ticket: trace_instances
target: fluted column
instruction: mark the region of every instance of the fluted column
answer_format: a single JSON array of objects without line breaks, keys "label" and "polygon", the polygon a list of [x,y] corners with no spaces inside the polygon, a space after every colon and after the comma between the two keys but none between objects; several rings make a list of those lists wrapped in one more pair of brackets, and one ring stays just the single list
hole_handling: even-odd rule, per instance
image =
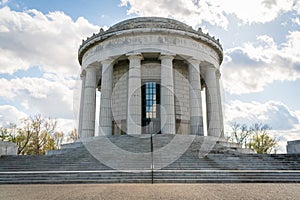
[{"label": "fluted column", "polygon": [[141,109],[141,64],[142,56],[139,54],[128,55],[129,63],[129,67],[128,88],[128,94],[127,115],[127,134],[141,134],[141,114],[142,116]]},{"label": "fluted column", "polygon": [[175,121],[175,117],[174,96],[174,91],[173,70],[173,65],[172,60],[173,62],[174,57],[170,55],[162,55],[161,57],[160,55],[161,65],[161,117],[161,130],[162,134],[175,134],[176,132]]},{"label": "fluted column", "polygon": [[112,135],[112,115],[111,102],[111,98],[113,87],[113,60],[108,59],[101,62],[102,66],[101,90],[100,114],[99,121],[99,135]]},{"label": "fluted column", "polygon": [[190,133],[193,135],[199,135],[204,136],[203,125],[202,102],[201,95],[201,89],[200,68],[200,60],[191,59],[187,61],[190,63],[188,67],[189,71],[189,85],[190,83],[189,92],[189,98],[190,118]]},{"label": "fluted column", "polygon": [[94,67],[88,67],[84,70],[86,70],[86,74],[84,90],[84,94],[82,120],[82,130],[80,139],[86,138],[89,137],[93,137],[95,133],[95,119],[96,99],[96,84],[97,86],[96,77],[97,72],[96,74],[97,69]]},{"label": "fluted column", "polygon": [[218,87],[216,75],[216,68],[212,67],[207,67],[205,70],[205,80],[207,88],[206,87],[206,92],[207,112],[207,122],[208,136],[213,136],[218,137],[221,135],[220,122],[220,115],[219,102],[218,97],[219,99],[218,91]]},{"label": "fluted column", "polygon": [[78,127],[78,133],[81,134],[82,132],[83,115],[83,109],[84,101],[84,97],[85,81],[85,74],[83,73],[80,75],[81,79],[81,89],[80,104],[79,116]]}]

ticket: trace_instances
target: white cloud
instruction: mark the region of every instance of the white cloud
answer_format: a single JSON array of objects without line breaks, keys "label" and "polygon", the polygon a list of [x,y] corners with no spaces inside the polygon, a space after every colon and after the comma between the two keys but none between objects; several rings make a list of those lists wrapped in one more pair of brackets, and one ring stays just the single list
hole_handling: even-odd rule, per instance
[{"label": "white cloud", "polygon": [[225,51],[225,60],[222,67],[224,88],[231,93],[238,94],[242,94],[262,91],[266,85],[271,83],[276,80],[283,81],[287,80],[292,81],[300,78],[300,31],[290,31],[286,38],[287,42],[277,45],[271,37],[264,35],[257,37],[257,43],[246,43],[239,47],[229,49]]},{"label": "white cloud", "polygon": [[237,122],[242,124],[246,124],[250,125],[254,123],[260,123],[267,124],[272,127],[273,130],[291,130],[298,127],[300,131],[299,125],[300,121],[300,117],[295,111],[291,111],[286,105],[280,102],[269,101],[265,103],[253,102],[248,103],[239,101],[240,100],[235,100],[226,105],[225,106],[225,120],[227,124],[232,124],[230,123]]},{"label": "white cloud", "polygon": [[0,5],[4,5],[4,4],[8,3],[9,0],[1,0],[0,3]]},{"label": "white cloud", "polygon": [[76,128],[77,128],[77,124],[75,124],[75,120],[71,119],[58,118],[56,119],[57,123],[57,129],[55,130],[64,132],[65,136],[66,137],[69,133],[70,132]]},{"label": "white cloud", "polygon": [[[28,115],[23,112],[19,111],[16,107],[9,105],[0,105],[0,127],[9,127],[11,123],[12,124],[17,124],[15,125],[20,126],[22,122],[22,119],[29,117]],[[65,134],[66,137],[68,133],[76,128],[75,120],[71,119],[57,118],[51,118],[54,119],[57,121],[57,126],[56,130],[59,131],[63,131]],[[45,117],[47,116],[42,116]]]},{"label": "white cloud", "polygon": [[27,115],[19,110],[13,106],[7,105],[0,105],[0,125],[1,127],[5,127],[9,125],[10,123],[18,125],[20,124],[22,119],[26,117],[27,117]]},{"label": "white cloud", "polygon": [[231,0],[230,2],[222,0],[212,0],[213,4],[222,7],[225,13],[230,14],[234,14],[238,18],[242,20],[242,22],[250,24],[253,23],[264,23],[269,22],[273,20],[283,13],[288,12],[293,10],[293,6],[296,0],[284,0],[286,1],[278,0],[253,0],[249,1],[239,0]]},{"label": "white cloud", "polygon": [[[34,66],[38,66],[43,76],[36,78],[29,77],[15,78],[9,80],[4,78],[0,79],[0,85],[6,87],[1,87],[0,100],[3,99],[11,105],[15,105],[28,115],[41,114],[45,117],[58,118],[62,125],[57,125],[64,131],[69,131],[74,128],[73,121],[74,116],[73,109],[73,92],[79,67],[77,59],[77,51],[82,39],[99,30],[99,27],[91,24],[85,19],[81,17],[74,21],[68,16],[61,12],[52,12],[44,14],[36,10],[28,10],[21,12],[13,11],[6,7],[0,8],[0,74],[12,74],[20,70],[27,70]],[[9,121],[16,122],[13,118],[19,120],[17,116],[23,113],[12,106],[4,105],[6,110],[1,110],[1,116],[5,116],[9,107],[11,113],[9,118],[1,118],[1,122],[5,123]]]},{"label": "white cloud", "polygon": [[33,66],[38,66],[42,67],[43,71],[74,76],[80,68],[77,60],[77,50],[82,39],[94,32],[98,31],[99,27],[92,25],[85,19],[81,17],[74,21],[68,16],[61,12],[51,12],[47,14],[44,14],[36,10],[29,10],[22,12],[12,11],[9,7],[0,8],[0,41],[0,52],[1,56],[0,61],[0,73],[6,73],[11,74],[21,69],[24,70],[28,69]]},{"label": "white cloud", "polygon": [[[191,0],[175,0],[171,1],[167,0],[145,0],[141,1],[137,0],[121,0],[121,6],[131,6],[128,10],[128,14],[136,14],[140,16],[150,16],[169,17],[177,19],[182,21],[190,25],[195,26],[199,24],[203,21],[207,21],[214,25],[219,25],[217,26],[225,27],[228,25],[228,21],[222,12],[221,8],[211,5],[205,1],[198,1],[198,2]],[[155,9],[148,9],[154,6],[155,4]]]},{"label": "white cloud", "polygon": [[293,18],[292,21],[294,23],[297,25],[300,25],[300,20],[297,16],[297,18]]},{"label": "white cloud", "polygon": [[300,1],[296,1],[293,8],[295,9],[293,10],[296,10],[299,15],[300,13]]},{"label": "white cloud", "polygon": [[277,151],[279,153],[286,153],[286,149],[287,141],[298,140],[300,139],[300,111],[294,111],[290,110],[287,106],[280,102],[269,101],[264,103],[255,102],[251,102],[247,103],[236,100],[228,103],[230,104],[225,105],[225,133],[229,134],[231,130],[231,125],[235,122],[242,124],[245,124],[249,126],[253,125],[255,123],[259,123],[268,124],[272,128],[269,134],[275,137],[278,144]]},{"label": "white cloud", "polygon": [[286,146],[288,141],[299,140],[300,138],[300,133],[299,135],[300,129],[300,128],[291,130],[283,131],[270,131],[270,133],[274,138],[275,136],[278,145],[277,150],[278,153],[286,153]]},{"label": "white cloud", "polygon": [[[280,14],[299,9],[300,6],[294,6],[297,4],[297,0],[250,0],[252,1],[236,0],[227,1],[221,0],[146,0],[140,1],[138,0],[121,0],[121,6],[128,6],[128,14],[136,14],[140,16],[152,16],[171,17],[185,22],[194,26],[201,24],[203,20],[212,24],[225,28],[226,28],[228,24],[227,15],[233,14],[244,23],[250,24],[253,23],[264,23],[269,22],[277,18]],[[156,9],[148,9],[153,7],[154,4]]]},{"label": "white cloud", "polygon": [[26,112],[32,115],[39,113],[46,117],[59,118],[66,118],[70,119],[73,118],[73,90],[65,85],[58,82],[49,81],[49,80],[41,78],[16,78],[10,80],[4,79],[0,79],[0,85],[6,85],[1,89],[0,97],[14,103],[20,104]]}]

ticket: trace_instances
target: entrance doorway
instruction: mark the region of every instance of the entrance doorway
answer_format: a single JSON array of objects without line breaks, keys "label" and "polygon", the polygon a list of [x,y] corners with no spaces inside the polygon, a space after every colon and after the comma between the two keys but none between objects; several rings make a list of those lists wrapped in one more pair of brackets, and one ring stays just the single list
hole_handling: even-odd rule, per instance
[{"label": "entrance doorway", "polygon": [[142,133],[145,134],[156,134],[160,133],[160,112],[159,108],[160,100],[160,85],[154,81],[148,81],[150,82],[145,82],[142,86]]}]

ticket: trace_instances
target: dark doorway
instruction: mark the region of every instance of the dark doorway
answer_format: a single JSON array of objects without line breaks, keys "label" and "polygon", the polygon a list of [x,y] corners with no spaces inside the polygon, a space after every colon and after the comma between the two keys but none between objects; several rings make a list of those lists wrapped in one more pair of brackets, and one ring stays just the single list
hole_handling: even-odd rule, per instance
[{"label": "dark doorway", "polygon": [[148,81],[150,82],[145,82],[142,87],[142,133],[145,134],[155,134],[160,133],[160,112],[159,108],[160,100],[160,85],[157,83],[153,81]]}]

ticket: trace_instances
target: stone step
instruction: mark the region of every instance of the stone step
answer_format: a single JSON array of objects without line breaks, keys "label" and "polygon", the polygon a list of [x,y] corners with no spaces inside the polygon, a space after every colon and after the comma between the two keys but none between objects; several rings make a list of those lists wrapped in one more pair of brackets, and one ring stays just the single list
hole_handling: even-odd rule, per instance
[{"label": "stone step", "polygon": [[[167,182],[171,183],[180,182],[200,182],[273,182],[299,182],[300,178],[300,155],[295,154],[291,155],[284,154],[280,155],[269,155],[245,154],[235,150],[236,146],[222,142],[217,142],[213,140],[206,141],[203,137],[188,136],[180,135],[157,135],[153,136],[153,144],[154,148],[153,157],[151,156],[150,139],[148,135],[133,136],[121,135],[122,136],[97,137],[90,141],[86,141],[67,145],[62,150],[49,152],[49,155],[43,156],[4,156],[0,157],[0,183],[119,183],[123,182],[134,183],[148,183],[152,182],[152,173],[150,171],[153,159],[154,174],[154,182],[160,183]],[[128,170],[137,172],[135,173],[128,173]],[[119,171],[122,169],[127,172]],[[145,172],[138,170],[147,170]]]},{"label": "stone step", "polygon": [[[190,168],[193,167],[218,167],[243,168],[272,168],[276,169],[285,168],[291,168],[295,169],[299,168],[299,162],[295,161],[280,161],[276,160],[264,161],[257,161],[252,159],[244,160],[235,160],[231,159],[230,155],[223,155],[223,157],[227,157],[226,160],[219,160],[222,159],[217,157],[209,160],[197,158],[181,158],[170,164],[167,168],[186,167]],[[57,167],[65,167],[63,166],[75,167],[77,166],[82,168],[86,167],[91,168],[109,168],[101,164],[97,161],[85,161],[75,162],[79,161],[74,158],[69,160],[73,162],[70,162],[66,159],[57,159],[53,160],[49,159],[41,160],[35,160],[34,156],[33,158],[28,157],[26,160],[17,158],[10,159],[10,160],[1,158],[1,162],[0,169],[17,168],[37,168],[50,167],[48,168]],[[154,154],[154,163],[163,163],[164,158],[156,159]],[[136,162],[137,163],[141,162],[138,159]],[[61,165],[56,166],[58,162]]]},{"label": "stone step", "polygon": [[[153,171],[153,181],[156,183],[171,183],[175,182],[179,183],[183,182],[188,183],[194,183],[207,182],[211,183],[252,182],[262,182],[285,183],[289,182],[298,183],[300,182],[300,171],[261,171],[225,170],[209,170],[205,171],[197,170],[192,171],[182,170],[184,171],[176,170],[171,170],[165,171],[163,170]],[[0,184],[17,183],[94,183],[133,183],[131,182],[140,183],[147,183],[152,182],[152,175],[150,171],[146,172],[138,172],[133,173],[125,172],[120,172],[112,170],[107,172],[103,171],[93,172],[92,171],[70,172],[22,172],[16,173],[10,172],[8,173],[0,172]]]}]

